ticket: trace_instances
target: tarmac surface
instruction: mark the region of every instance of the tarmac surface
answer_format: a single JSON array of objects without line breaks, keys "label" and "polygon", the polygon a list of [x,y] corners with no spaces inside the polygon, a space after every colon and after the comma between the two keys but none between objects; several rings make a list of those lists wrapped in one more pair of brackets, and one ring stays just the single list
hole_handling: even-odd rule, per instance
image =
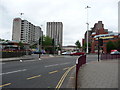
[{"label": "tarmac surface", "polygon": [[[80,67],[78,75],[78,83],[77,85],[79,89],[85,88],[89,88],[93,89],[91,88],[111,89],[117,89],[119,87],[118,82],[118,66],[120,65],[118,65],[120,62],[117,60],[113,59],[111,60],[100,60],[100,61],[99,63],[96,59],[96,61],[92,61],[87,63],[81,67]],[[71,88],[75,89],[75,79],[76,69],[74,68],[71,73],[69,79],[67,83],[67,87],[65,88]],[[45,55],[47,56],[42,55],[44,56],[41,56],[41,58],[44,58],[55,57],[51,55],[49,56]],[[35,55],[31,56],[31,59],[35,57],[33,56]],[[26,57],[27,59],[27,56]],[[24,58],[25,60],[25,57]],[[30,57],[29,58],[30,60]],[[13,61],[13,58],[12,59]],[[5,59],[4,60],[5,62]]]}]

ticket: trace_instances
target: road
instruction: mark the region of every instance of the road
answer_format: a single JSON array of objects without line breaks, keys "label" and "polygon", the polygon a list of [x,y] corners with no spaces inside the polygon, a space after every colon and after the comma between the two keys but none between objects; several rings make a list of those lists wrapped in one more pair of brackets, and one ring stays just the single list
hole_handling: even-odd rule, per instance
[{"label": "road", "polygon": [[[66,88],[68,80],[69,80],[70,74],[72,69],[76,62],[76,58],[77,60],[78,56],[62,56],[60,57],[54,57],[46,58],[42,58],[42,60],[38,60],[38,58],[33,60],[25,60],[21,62],[20,61],[16,61],[6,62],[2,64],[2,73],[0,73],[0,76],[2,76],[2,85],[0,85],[0,87],[5,88]],[[97,60],[97,55],[87,55],[87,63]]]},{"label": "road", "polygon": [[1,76],[2,74],[2,85],[0,87],[5,88],[54,88],[59,87],[65,88],[65,87],[67,84],[62,87],[62,85],[63,81],[69,79],[66,77],[68,77],[70,73],[68,73],[72,68],[75,64],[77,57],[66,56],[64,57],[58,57],[44,58],[41,60],[36,59],[34,60],[29,60],[21,61],[23,62],[17,61],[7,62],[3,63],[2,68],[2,73],[0,73]]}]

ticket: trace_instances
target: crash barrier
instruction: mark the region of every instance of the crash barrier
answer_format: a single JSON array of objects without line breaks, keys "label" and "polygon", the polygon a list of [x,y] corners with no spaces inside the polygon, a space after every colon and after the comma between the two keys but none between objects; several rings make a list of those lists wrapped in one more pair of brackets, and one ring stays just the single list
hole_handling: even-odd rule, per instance
[{"label": "crash barrier", "polygon": [[86,63],[86,55],[81,55],[76,61],[76,78],[75,82],[76,80],[75,87],[77,90],[77,82],[78,76],[78,72],[81,66]]},{"label": "crash barrier", "polygon": [[0,58],[7,58],[14,57],[18,57],[26,55],[31,55],[31,52],[29,51],[13,51],[9,52],[11,51],[7,52],[9,51],[3,51],[5,52],[0,52]]},{"label": "crash barrier", "polygon": [[101,54],[101,60],[113,59],[117,59],[120,58],[120,54],[115,55],[109,54]]}]

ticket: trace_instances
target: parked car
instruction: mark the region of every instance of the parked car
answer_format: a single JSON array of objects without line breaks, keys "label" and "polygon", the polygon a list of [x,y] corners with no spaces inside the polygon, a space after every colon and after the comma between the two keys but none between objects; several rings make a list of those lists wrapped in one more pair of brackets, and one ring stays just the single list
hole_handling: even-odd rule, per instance
[{"label": "parked car", "polygon": [[114,55],[120,54],[120,52],[118,51],[114,51],[109,54]]},{"label": "parked car", "polygon": [[34,54],[42,54],[42,52],[38,50],[37,51],[33,51]]},{"label": "parked car", "polygon": [[82,52],[73,52],[69,55],[73,56],[71,55],[84,55],[86,53]]}]

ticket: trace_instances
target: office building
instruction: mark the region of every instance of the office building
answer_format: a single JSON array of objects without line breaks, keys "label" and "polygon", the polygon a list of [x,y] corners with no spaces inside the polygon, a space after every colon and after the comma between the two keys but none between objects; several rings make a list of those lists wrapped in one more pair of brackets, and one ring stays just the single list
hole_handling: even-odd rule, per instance
[{"label": "office building", "polygon": [[47,36],[52,37],[50,38],[54,39],[56,47],[57,46],[62,47],[63,33],[63,23],[61,22],[47,22],[47,33],[46,31],[47,35]]},{"label": "office building", "polygon": [[36,43],[39,39],[39,36],[40,38],[43,34],[43,32],[42,32],[40,27],[38,26],[33,25],[32,23],[27,21],[28,20],[23,20],[20,18],[15,18],[13,21],[13,29],[12,36],[12,40],[19,42],[22,41],[20,42],[31,44],[31,45]]}]

